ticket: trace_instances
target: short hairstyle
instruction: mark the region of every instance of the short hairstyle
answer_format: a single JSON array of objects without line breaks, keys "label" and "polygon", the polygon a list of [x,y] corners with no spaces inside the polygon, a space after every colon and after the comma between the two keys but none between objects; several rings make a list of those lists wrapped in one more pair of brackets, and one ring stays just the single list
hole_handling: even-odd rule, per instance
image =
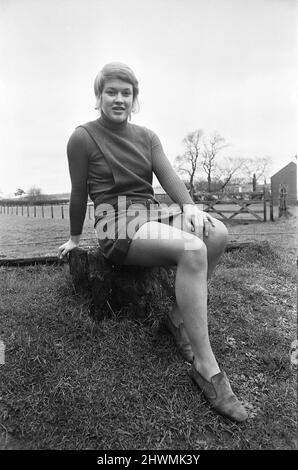
[{"label": "short hairstyle", "polygon": [[119,62],[112,62],[105,65],[102,69],[97,75],[94,82],[94,91],[96,98],[96,102],[95,109],[100,110],[101,106],[101,97],[103,90],[106,81],[110,79],[120,79],[126,82],[131,84],[133,88],[133,111],[137,110],[139,106],[138,100],[139,88],[138,82],[134,73],[127,65]]}]

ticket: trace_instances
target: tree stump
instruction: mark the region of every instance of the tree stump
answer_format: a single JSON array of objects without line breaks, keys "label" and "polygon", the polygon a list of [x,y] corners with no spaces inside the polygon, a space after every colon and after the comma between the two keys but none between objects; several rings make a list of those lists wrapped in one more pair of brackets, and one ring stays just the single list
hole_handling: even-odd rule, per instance
[{"label": "tree stump", "polygon": [[88,297],[91,301],[91,313],[98,321],[112,312],[129,309],[135,317],[146,318],[155,306],[160,306],[161,302],[173,301],[175,296],[174,289],[175,267],[168,268],[162,267],[149,268],[136,266],[123,266],[113,265],[104,258],[99,249],[95,248],[84,249],[80,248],[76,248],[71,251],[69,255],[69,267],[74,287],[77,293]]}]

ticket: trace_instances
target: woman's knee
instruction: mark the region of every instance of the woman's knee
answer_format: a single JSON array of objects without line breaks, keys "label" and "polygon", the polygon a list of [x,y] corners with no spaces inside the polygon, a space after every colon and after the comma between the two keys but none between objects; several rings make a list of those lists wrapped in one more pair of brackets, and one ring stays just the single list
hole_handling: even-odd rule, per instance
[{"label": "woman's knee", "polygon": [[209,231],[208,238],[207,236],[205,241],[206,241],[207,247],[209,243],[209,245],[217,248],[219,252],[225,249],[228,239],[228,231],[226,227],[220,220],[214,218],[214,222],[215,226]]},{"label": "woman's knee", "polygon": [[195,237],[194,238],[191,243],[185,245],[184,249],[181,253],[177,264],[183,265],[187,269],[193,271],[198,271],[207,270],[207,247],[203,241]]}]

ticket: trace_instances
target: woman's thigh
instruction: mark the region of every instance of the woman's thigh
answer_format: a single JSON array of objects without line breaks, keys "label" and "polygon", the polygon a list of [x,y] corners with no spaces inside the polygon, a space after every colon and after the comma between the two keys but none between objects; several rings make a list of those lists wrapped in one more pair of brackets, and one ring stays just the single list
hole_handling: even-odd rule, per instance
[{"label": "woman's thigh", "polygon": [[204,242],[194,235],[173,226],[155,221],[144,223],[135,234],[131,242],[124,264],[129,265],[153,266],[168,265],[176,265],[182,254],[186,251],[196,252],[198,250],[204,250],[205,246]]}]

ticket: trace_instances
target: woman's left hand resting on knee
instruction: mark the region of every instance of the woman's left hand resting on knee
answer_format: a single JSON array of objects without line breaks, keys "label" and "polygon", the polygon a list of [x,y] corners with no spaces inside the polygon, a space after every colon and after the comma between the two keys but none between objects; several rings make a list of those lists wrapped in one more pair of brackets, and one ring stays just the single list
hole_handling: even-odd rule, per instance
[{"label": "woman's left hand resting on knee", "polygon": [[65,255],[73,249],[77,247],[78,247],[80,239],[80,235],[76,236],[71,236],[69,240],[58,248],[58,258],[62,259]]},{"label": "woman's left hand resting on knee", "polygon": [[205,212],[200,210],[196,205],[192,204],[183,204],[183,213],[184,215],[186,228],[191,232],[196,232],[194,233],[199,234],[200,224],[200,220],[204,219],[203,220],[203,230],[206,237],[207,237],[209,233],[210,225],[215,227],[214,220],[209,214]]}]

